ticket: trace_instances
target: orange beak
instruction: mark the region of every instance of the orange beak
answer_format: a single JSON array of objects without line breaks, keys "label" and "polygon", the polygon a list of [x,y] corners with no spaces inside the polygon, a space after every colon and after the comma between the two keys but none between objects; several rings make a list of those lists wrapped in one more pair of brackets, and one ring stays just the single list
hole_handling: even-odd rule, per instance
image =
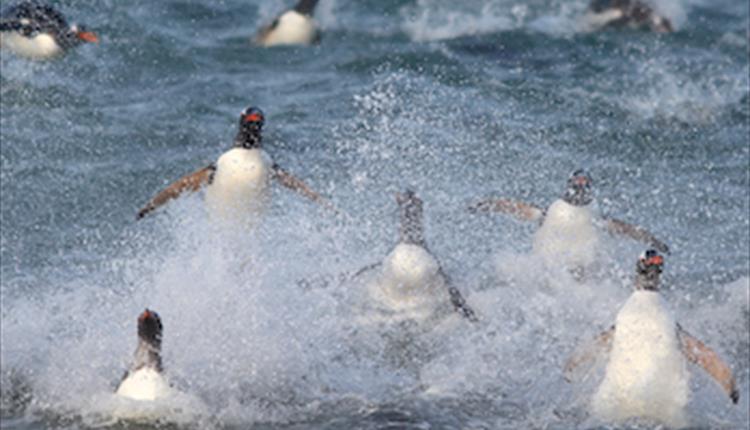
[{"label": "orange beak", "polygon": [[79,31],[76,35],[78,38],[86,42],[92,43],[96,43],[98,42],[98,38],[95,33],[88,31]]},{"label": "orange beak", "polygon": [[151,317],[151,313],[147,308],[139,317],[139,321],[143,321]]},{"label": "orange beak", "polygon": [[261,115],[257,113],[251,113],[253,114],[246,115],[243,119],[247,122],[260,122],[262,119]]},{"label": "orange beak", "polygon": [[655,256],[654,256],[648,259],[646,262],[649,265],[662,265],[664,261],[663,257],[659,255]]}]

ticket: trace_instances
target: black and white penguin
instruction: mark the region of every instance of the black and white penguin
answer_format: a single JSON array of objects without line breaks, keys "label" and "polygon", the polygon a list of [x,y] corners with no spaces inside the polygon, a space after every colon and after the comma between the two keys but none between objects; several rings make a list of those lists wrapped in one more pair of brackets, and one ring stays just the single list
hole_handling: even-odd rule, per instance
[{"label": "black and white penguin", "polygon": [[319,0],[299,0],[295,7],[281,14],[269,25],[261,29],[257,34],[254,40],[256,44],[267,47],[279,45],[308,45],[319,42],[320,34],[315,21],[313,17],[314,9]]},{"label": "black and white penguin", "polygon": [[607,422],[619,422],[632,418],[643,418],[658,421],[670,427],[682,427],[688,424],[685,410],[689,397],[689,373],[687,367],[687,361],[701,365],[721,386],[734,403],[738,403],[739,395],[731,370],[714,351],[682,329],[675,321],[659,292],[660,277],[664,260],[655,250],[648,250],[639,257],[636,267],[635,291],[620,310],[612,327],[599,335],[592,344],[578,351],[565,366],[566,379],[570,380],[574,370],[582,364],[590,362],[600,353],[609,353],[606,373],[591,401],[591,410],[595,417]]},{"label": "black and white penguin", "polygon": [[318,203],[335,210],[330,202],[311,189],[303,182],[282,169],[279,165],[273,163],[270,157],[262,148],[262,128],[264,124],[264,114],[258,107],[248,107],[241,113],[239,121],[239,130],[235,138],[233,147],[219,157],[216,163],[211,164],[176,181],[159,193],[138,212],[138,219],[185,192],[194,192],[205,187],[205,202],[212,217],[237,224],[254,225],[263,213],[267,205],[270,179],[276,179],[283,185]]},{"label": "black and white penguin", "polygon": [[117,395],[136,400],[153,400],[166,397],[170,394],[171,389],[163,373],[161,354],[161,347],[163,327],[159,316],[156,312],[146,309],[138,318],[138,345],[134,355],[134,360],[116,390]]},{"label": "black and white penguin", "polygon": [[389,311],[395,317],[417,321],[423,321],[434,317],[439,310],[446,307],[449,298],[453,309],[471,321],[477,321],[475,313],[466,303],[459,290],[450,285],[450,281],[437,260],[430,252],[424,239],[423,224],[423,204],[413,191],[408,190],[403,193],[397,193],[396,200],[400,209],[400,241],[381,263],[367,267],[371,268],[382,266],[379,274],[368,287],[371,299]]},{"label": "black and white penguin", "polygon": [[61,13],[50,6],[38,4],[34,2],[23,2],[4,10],[0,16],[0,47],[22,56],[34,59],[47,59],[59,55],[72,48],[85,42],[93,43],[98,41],[97,35],[76,24],[69,25]]},{"label": "black and white penguin", "polygon": [[610,233],[624,235],[649,244],[663,252],[669,253],[668,247],[645,229],[613,218],[601,218],[591,203],[594,201],[592,192],[593,182],[591,176],[582,169],[578,169],[571,174],[567,181],[567,185],[563,196],[554,202],[545,210],[526,203],[504,199],[489,199],[470,206],[469,210],[473,212],[501,212],[511,214],[521,219],[541,222],[533,238],[533,252],[550,265],[562,265],[570,269],[579,270],[591,266],[597,258],[600,241],[600,224]]},{"label": "black and white penguin", "polygon": [[665,33],[673,32],[673,27],[669,19],[657,13],[651,5],[644,1],[638,0],[593,0],[589,5],[585,19],[587,24],[594,29],[630,27],[640,29],[647,29],[654,32]]}]

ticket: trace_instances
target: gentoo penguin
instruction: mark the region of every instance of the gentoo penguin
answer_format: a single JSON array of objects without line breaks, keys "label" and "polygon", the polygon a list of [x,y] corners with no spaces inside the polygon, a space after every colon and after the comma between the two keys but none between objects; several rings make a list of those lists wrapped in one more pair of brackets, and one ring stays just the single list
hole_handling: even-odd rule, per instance
[{"label": "gentoo penguin", "polygon": [[140,219],[160,206],[186,192],[194,192],[206,186],[205,202],[212,216],[237,224],[253,225],[264,211],[268,197],[268,184],[270,178],[276,179],[283,185],[318,203],[335,210],[330,202],[311,189],[303,182],[282,169],[278,164],[272,163],[271,158],[262,148],[262,128],[264,124],[264,114],[258,107],[248,107],[241,113],[239,121],[239,130],[235,138],[233,147],[221,155],[216,162],[181,178],[159,193],[138,212],[137,218]]},{"label": "gentoo penguin", "polygon": [[69,25],[61,13],[49,6],[39,4],[32,2],[23,2],[6,10],[0,15],[0,47],[11,51],[19,55],[34,59],[47,59],[58,55],[84,42],[98,42],[97,36],[83,27],[75,24]]},{"label": "gentoo penguin", "polygon": [[533,238],[533,252],[549,264],[557,265],[561,264],[579,275],[596,260],[599,241],[599,224],[603,224],[609,233],[624,235],[649,244],[662,252],[669,253],[668,247],[645,229],[624,222],[616,219],[599,217],[591,205],[593,201],[592,188],[593,182],[591,176],[581,168],[572,173],[567,182],[567,186],[562,198],[555,201],[545,210],[526,203],[504,199],[496,199],[485,200],[471,206],[469,210],[473,212],[501,212],[511,214],[521,219],[541,222]]},{"label": "gentoo penguin", "polygon": [[672,25],[669,19],[660,15],[646,2],[638,0],[593,0],[589,5],[585,19],[588,25],[595,29],[628,27],[640,29],[648,29],[654,32],[667,33],[674,31]]},{"label": "gentoo penguin", "polygon": [[162,324],[157,312],[146,309],[138,318],[138,346],[134,355],[134,360],[116,390],[117,395],[137,400],[152,400],[165,397],[170,393],[170,387],[163,374],[161,355],[162,329]]},{"label": "gentoo penguin", "polygon": [[296,6],[280,15],[269,25],[261,29],[254,38],[256,44],[267,47],[279,45],[308,45],[319,42],[320,38],[320,34],[312,15],[318,0],[299,0]]},{"label": "gentoo penguin", "polygon": [[379,275],[368,287],[370,296],[378,305],[399,318],[423,321],[435,316],[437,310],[446,306],[449,298],[454,310],[471,321],[478,321],[475,313],[466,303],[459,290],[450,285],[450,280],[444,272],[436,258],[429,251],[423,235],[423,204],[413,191],[409,190],[395,195],[400,209],[400,241],[382,262],[360,270],[358,274],[375,267],[382,266]]},{"label": "gentoo penguin", "polygon": [[659,285],[664,259],[654,250],[650,249],[641,255],[636,266],[635,291],[619,311],[614,325],[596,338],[593,344],[576,352],[565,366],[566,379],[570,381],[575,368],[592,360],[598,353],[609,352],[609,359],[604,378],[591,401],[592,414],[604,421],[617,422],[632,418],[643,418],[659,421],[670,427],[684,427],[687,423],[684,409],[689,397],[689,376],[686,361],[698,364],[719,383],[736,405],[740,396],[731,370],[714,351],[685,331],[673,318],[659,292]]}]

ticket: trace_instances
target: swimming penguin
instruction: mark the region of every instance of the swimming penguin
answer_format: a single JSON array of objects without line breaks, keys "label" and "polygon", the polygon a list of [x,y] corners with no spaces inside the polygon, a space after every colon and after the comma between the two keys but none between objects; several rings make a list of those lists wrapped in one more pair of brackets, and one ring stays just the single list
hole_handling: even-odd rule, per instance
[{"label": "swimming penguin", "polygon": [[263,212],[267,204],[269,178],[276,179],[284,186],[297,192],[315,202],[335,210],[332,204],[301,181],[284,170],[277,164],[273,163],[270,157],[262,148],[262,128],[264,124],[264,114],[258,107],[248,107],[240,114],[239,129],[232,148],[220,156],[216,162],[183,177],[173,183],[154,197],[138,212],[137,219],[142,218],[162,205],[186,192],[194,192],[206,186],[205,202],[212,216],[237,223],[251,225],[255,222]]},{"label": "swimming penguin", "polygon": [[98,42],[97,36],[83,27],[75,24],[69,25],[61,13],[50,6],[38,4],[34,2],[23,2],[0,13],[0,48],[7,49],[19,55],[34,59],[47,59],[61,54],[85,42]]},{"label": "swimming penguin", "polygon": [[593,0],[589,5],[585,19],[587,24],[594,29],[607,28],[615,28],[628,27],[640,29],[646,29],[660,33],[669,33],[673,31],[672,25],[669,19],[660,15],[646,2],[638,0]]},{"label": "swimming penguin", "polygon": [[582,168],[572,173],[567,182],[567,186],[562,198],[555,201],[545,210],[526,203],[504,199],[493,199],[485,200],[470,206],[469,210],[473,212],[501,212],[513,215],[521,219],[540,222],[540,226],[533,237],[533,251],[549,264],[561,264],[579,274],[596,260],[599,241],[599,224],[603,224],[609,233],[628,236],[636,240],[644,242],[663,252],[668,253],[670,248],[645,229],[613,218],[600,218],[592,207],[593,198],[592,191],[593,180]]},{"label": "swimming penguin", "polygon": [[469,320],[475,322],[477,318],[474,312],[466,303],[459,291],[453,286],[437,260],[428,250],[423,233],[423,204],[413,191],[409,190],[395,195],[400,209],[400,241],[383,262],[361,269],[357,274],[361,274],[366,270],[382,266],[378,277],[369,287],[370,297],[390,312],[394,312],[407,319],[422,321],[434,316],[437,310],[447,303],[448,297],[454,310]]},{"label": "swimming penguin", "polygon": [[137,400],[153,400],[165,397],[170,394],[170,387],[163,374],[161,355],[162,329],[162,323],[156,312],[147,309],[138,317],[138,346],[134,355],[134,360],[116,390],[117,395]]},{"label": "swimming penguin", "polygon": [[316,23],[312,16],[313,12],[318,0],[299,0],[296,6],[280,15],[269,25],[261,29],[254,38],[256,44],[267,47],[279,45],[308,45],[319,42],[320,36]]},{"label": "swimming penguin", "polygon": [[566,379],[570,381],[574,370],[582,364],[590,362],[598,353],[610,352],[605,376],[591,401],[592,412],[598,418],[608,422],[617,422],[632,418],[643,418],[659,421],[670,427],[681,427],[687,424],[684,409],[689,397],[689,375],[685,361],[701,365],[706,372],[716,380],[735,404],[739,401],[739,393],[731,370],[712,349],[686,332],[673,318],[659,292],[659,285],[664,259],[655,250],[651,249],[641,255],[636,266],[635,290],[620,310],[612,327],[599,335],[592,344],[576,352],[565,366]]}]

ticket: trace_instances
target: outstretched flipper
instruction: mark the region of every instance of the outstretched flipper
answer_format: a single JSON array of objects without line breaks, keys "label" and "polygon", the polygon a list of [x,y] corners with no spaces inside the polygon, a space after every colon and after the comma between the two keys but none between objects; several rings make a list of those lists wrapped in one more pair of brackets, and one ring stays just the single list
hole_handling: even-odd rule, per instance
[{"label": "outstretched flipper", "polygon": [[357,278],[363,274],[382,265],[382,262],[376,262],[378,263],[373,263],[366,266],[360,269],[356,272],[353,274],[349,276],[347,276],[347,280],[352,280]]},{"label": "outstretched flipper", "polygon": [[173,183],[159,193],[138,212],[137,219],[141,219],[146,215],[169,201],[180,196],[184,192],[188,191],[193,192],[197,191],[203,186],[210,183],[216,168],[213,164],[183,177]]},{"label": "outstretched flipper", "polygon": [[274,164],[272,167],[274,178],[278,180],[280,184],[315,202],[337,213],[341,212],[327,199],[313,190],[301,180],[282,169],[278,164]]},{"label": "outstretched flipper", "polygon": [[630,224],[620,220],[612,218],[605,218],[607,230],[612,234],[617,234],[627,236],[631,238],[650,245],[659,251],[665,254],[670,254],[669,247],[664,243],[656,238],[654,235],[644,228]]},{"label": "outstretched flipper", "polygon": [[688,333],[678,324],[677,329],[683,353],[689,361],[697,364],[704,368],[705,371],[718,382],[729,396],[733,403],[737,404],[739,399],[739,392],[731,370],[712,349]]},{"label": "outstretched flipper", "polygon": [[564,377],[567,382],[571,382],[575,379],[574,372],[579,366],[589,363],[601,353],[608,353],[612,347],[612,342],[615,331],[615,325],[599,334],[594,340],[583,347],[576,350],[566,363],[564,367]]},{"label": "outstretched flipper", "polygon": [[271,32],[277,28],[279,24],[279,18],[277,17],[272,23],[266,26],[259,30],[253,40],[253,43],[257,45],[262,45],[264,41],[268,36]]},{"label": "outstretched flipper", "polygon": [[486,199],[469,206],[469,211],[473,213],[486,212],[499,212],[512,215],[522,220],[531,221],[540,221],[544,216],[544,210],[533,205],[517,201],[505,199]]},{"label": "outstretched flipper", "polygon": [[439,271],[440,275],[444,278],[449,292],[451,303],[455,311],[459,313],[470,321],[475,322],[479,321],[473,309],[468,305],[458,289],[452,286],[451,280],[443,270],[441,265]]}]

